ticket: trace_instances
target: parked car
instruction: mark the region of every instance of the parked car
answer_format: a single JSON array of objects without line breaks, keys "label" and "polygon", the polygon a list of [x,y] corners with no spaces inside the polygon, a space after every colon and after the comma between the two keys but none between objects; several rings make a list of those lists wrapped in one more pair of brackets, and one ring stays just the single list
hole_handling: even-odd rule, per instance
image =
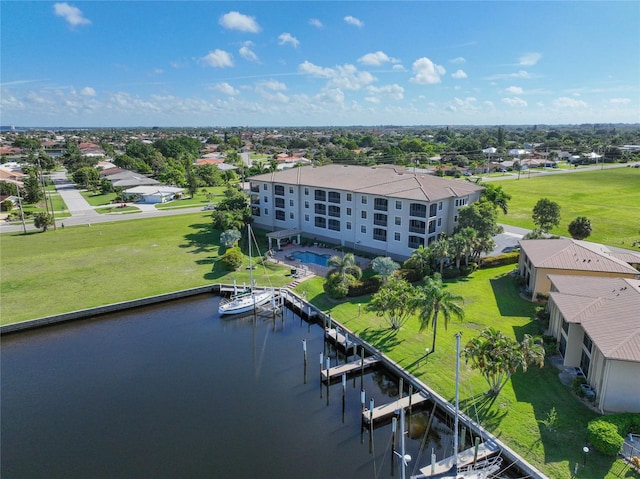
[{"label": "parked car", "polygon": [[207,204],[209,205],[204,206],[203,210],[205,211],[214,210],[215,208],[216,207],[212,204]]}]

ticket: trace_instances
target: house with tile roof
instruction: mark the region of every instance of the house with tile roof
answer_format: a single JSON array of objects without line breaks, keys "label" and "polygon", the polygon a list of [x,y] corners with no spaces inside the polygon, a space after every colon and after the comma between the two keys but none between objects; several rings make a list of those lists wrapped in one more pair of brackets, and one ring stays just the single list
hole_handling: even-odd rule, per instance
[{"label": "house with tile roof", "polygon": [[595,401],[601,412],[631,412],[640,413],[640,312],[640,279],[587,276],[574,276],[550,274],[550,289],[548,308],[550,314],[549,333],[557,339],[564,366],[581,372],[595,392]]},{"label": "house with tile roof", "polygon": [[404,169],[393,165],[383,165],[374,167],[332,164],[319,167],[303,166],[258,175],[250,178],[250,205],[255,226],[272,232],[288,230],[294,236],[302,235],[310,239],[404,260],[417,248],[430,244],[442,233],[451,234],[457,224],[459,208],[479,200],[483,188],[471,182],[448,179]]},{"label": "house with tile roof", "polygon": [[618,254],[613,252],[606,246],[590,242],[564,238],[558,239],[520,240],[521,249],[518,268],[520,274],[525,280],[527,289],[532,293],[532,297],[536,298],[538,294],[547,295],[550,290],[550,285],[549,275],[572,275],[627,278],[632,279],[640,279],[640,272],[631,265],[640,262],[640,256],[632,252],[625,254]]}]

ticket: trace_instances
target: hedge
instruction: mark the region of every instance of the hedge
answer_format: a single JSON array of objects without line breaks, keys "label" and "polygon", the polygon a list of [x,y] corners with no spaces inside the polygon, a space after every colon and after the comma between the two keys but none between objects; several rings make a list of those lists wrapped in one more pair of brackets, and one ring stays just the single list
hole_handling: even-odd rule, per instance
[{"label": "hedge", "polygon": [[483,258],[481,262],[481,268],[489,268],[507,265],[510,264],[517,264],[519,257],[520,252],[516,251],[514,252],[506,253],[501,255]]}]

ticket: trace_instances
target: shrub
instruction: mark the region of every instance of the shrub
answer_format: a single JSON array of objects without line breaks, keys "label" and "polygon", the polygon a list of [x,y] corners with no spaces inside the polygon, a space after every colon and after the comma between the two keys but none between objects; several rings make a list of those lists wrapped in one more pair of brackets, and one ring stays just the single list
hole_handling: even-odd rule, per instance
[{"label": "shrub", "polygon": [[222,265],[228,270],[235,270],[239,268],[242,264],[244,257],[239,247],[235,247],[227,250],[220,260]]},{"label": "shrub", "polygon": [[506,253],[501,255],[484,258],[481,263],[481,268],[489,268],[518,263],[519,256],[519,252],[514,252]]},{"label": "shrub", "polygon": [[372,276],[374,277],[365,278],[357,281],[353,284],[349,286],[347,296],[352,297],[361,296],[367,294],[372,294],[378,291],[382,284],[382,280],[380,276]]},{"label": "shrub", "polygon": [[460,268],[460,275],[463,276],[467,276],[474,272],[478,267],[478,264],[474,262],[471,262],[467,265],[462,265]]},{"label": "shrub", "polygon": [[327,277],[323,285],[324,290],[331,298],[338,299],[342,299],[346,297],[349,291],[349,287],[356,282],[354,277],[348,274],[343,277],[338,273],[333,273]]},{"label": "shrub", "polygon": [[416,269],[403,268],[396,271],[396,275],[409,282],[412,283],[418,282],[424,279],[420,271]]},{"label": "shrub", "polygon": [[523,287],[527,285],[527,283],[525,277],[520,275],[518,275],[514,277],[514,281],[517,287]]},{"label": "shrub", "polygon": [[573,391],[580,397],[584,397],[584,392],[581,387],[581,385],[586,384],[587,384],[587,382],[585,378],[581,376],[578,376],[573,379],[572,386]]},{"label": "shrub", "polygon": [[597,419],[590,422],[587,427],[588,433],[588,440],[598,451],[607,456],[616,456],[620,451],[624,442],[623,437],[619,434],[616,426],[602,419]]},{"label": "shrub", "polygon": [[445,279],[452,279],[456,278],[460,276],[460,271],[458,268],[452,267],[454,268],[445,268],[443,269],[442,278]]}]

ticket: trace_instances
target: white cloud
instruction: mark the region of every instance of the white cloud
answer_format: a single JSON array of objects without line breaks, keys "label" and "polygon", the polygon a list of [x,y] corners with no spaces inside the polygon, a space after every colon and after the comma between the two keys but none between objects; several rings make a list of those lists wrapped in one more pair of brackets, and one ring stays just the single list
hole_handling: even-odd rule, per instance
[{"label": "white cloud", "polygon": [[538,62],[542,57],[543,56],[539,53],[529,53],[522,55],[518,60],[518,64],[524,66],[532,66],[537,64]]},{"label": "white cloud", "polygon": [[256,62],[260,62],[257,56],[253,51],[251,48],[253,46],[253,42],[247,40],[239,50],[239,55],[240,53],[241,57],[248,61]]},{"label": "white cloud", "polygon": [[96,95],[96,91],[91,87],[85,87],[80,91],[80,95],[90,97],[95,97]]},{"label": "white cloud", "polygon": [[232,55],[225,51],[218,49],[216,49],[205,56],[201,58],[201,61],[212,67],[221,68],[228,67],[232,67],[234,64]]},{"label": "white cloud", "polygon": [[397,84],[396,84],[379,87],[371,86],[367,86],[367,92],[371,95],[378,95],[387,97],[394,100],[402,100],[404,97],[404,88]]},{"label": "white cloud", "polygon": [[523,89],[520,87],[515,86],[511,86],[507,88],[504,91],[510,94],[514,94],[516,95],[521,94],[523,93]]},{"label": "white cloud", "polygon": [[314,18],[312,18],[309,20],[309,24],[317,28],[323,28],[324,26],[322,22],[318,19]]},{"label": "white cloud", "polygon": [[345,90],[357,90],[373,82],[377,79],[368,72],[360,71],[353,65],[347,64],[330,68],[321,67],[306,61],[298,66],[298,72],[317,77],[329,79],[328,86],[335,87]]},{"label": "white cloud", "polygon": [[65,2],[61,3],[54,3],[54,12],[56,16],[63,17],[68,24],[72,26],[83,25],[91,24],[91,21],[84,17],[83,13],[79,8],[72,6]]},{"label": "white cloud", "polygon": [[344,16],[344,21],[349,24],[360,28],[364,26],[364,22],[363,22],[357,18],[352,16],[346,16],[345,18]]},{"label": "white cloud", "polygon": [[278,38],[278,44],[280,45],[284,45],[289,44],[296,48],[299,46],[300,42],[288,32],[283,32],[285,33],[280,34]]},{"label": "white cloud", "polygon": [[240,13],[236,11],[232,11],[221,16],[219,20],[220,25],[227,29],[241,31],[243,32],[256,33],[260,32],[261,28],[254,18]]},{"label": "white cloud", "polygon": [[398,63],[400,60],[390,57],[382,51],[378,51],[374,53],[368,53],[358,59],[357,61],[365,65],[374,66],[379,66],[386,63]]},{"label": "white cloud", "polygon": [[442,74],[443,76],[446,72],[445,68],[440,65],[434,64],[428,57],[422,57],[414,62],[412,67],[414,75],[409,81],[420,84],[431,84],[440,83]]},{"label": "white cloud", "polygon": [[330,104],[339,105],[344,105],[345,96],[343,92],[338,88],[333,89],[323,89],[314,97],[317,102],[324,105]]},{"label": "white cloud", "polygon": [[509,106],[516,107],[527,107],[528,103],[524,100],[520,98],[516,97],[510,98],[507,97],[502,99],[503,103]]},{"label": "white cloud", "polygon": [[484,78],[487,80],[492,80],[515,79],[527,79],[532,78],[531,74],[524,70],[519,70],[519,71],[512,73],[501,74],[497,74]]},{"label": "white cloud", "polygon": [[477,99],[473,97],[468,97],[463,99],[455,97],[452,103],[447,106],[447,110],[455,112],[473,112],[478,110]]},{"label": "white cloud", "polygon": [[257,86],[260,88],[265,89],[271,90],[278,91],[286,90],[287,88],[285,84],[281,82],[274,80],[268,80],[270,81],[265,81],[259,82]]},{"label": "white cloud", "polygon": [[567,97],[560,97],[552,101],[552,105],[556,108],[563,108],[561,109],[570,108],[584,108],[588,106],[586,102]]},{"label": "white cloud", "polygon": [[613,98],[609,100],[610,103],[618,105],[622,105],[629,104],[631,103],[631,99],[629,98]]},{"label": "white cloud", "polygon": [[450,63],[457,64],[462,64],[466,62],[466,59],[462,57],[457,57],[450,60],[449,61]]},{"label": "white cloud", "polygon": [[217,91],[218,91],[226,95],[231,96],[235,96],[239,94],[240,92],[227,82],[221,82],[210,88]]},{"label": "white cloud", "polygon": [[458,79],[462,79],[467,78],[467,74],[461,69],[459,69],[451,75],[453,78]]}]

